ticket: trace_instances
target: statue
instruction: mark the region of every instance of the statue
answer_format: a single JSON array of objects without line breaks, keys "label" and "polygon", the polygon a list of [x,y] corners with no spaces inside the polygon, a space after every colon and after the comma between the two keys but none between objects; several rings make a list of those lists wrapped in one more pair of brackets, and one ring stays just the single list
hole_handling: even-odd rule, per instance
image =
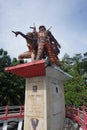
[{"label": "statue", "polygon": [[25,52],[19,55],[18,58],[20,62],[20,63],[24,63],[24,60],[22,59],[27,58],[31,58],[31,61],[34,61],[36,59],[37,47],[38,47],[37,43],[37,39],[36,36],[37,38],[36,33],[33,32],[33,33],[30,32],[26,34],[26,35],[19,31],[14,32],[14,31],[11,32],[15,33],[16,38],[19,34],[24,38],[25,38],[27,43],[28,51]]},{"label": "statue", "polygon": [[45,25],[44,27],[43,25],[39,27],[39,32],[36,31],[36,27],[31,27],[33,30],[33,32],[30,32],[26,34],[26,35],[19,31],[13,32],[15,31],[11,31],[17,36],[20,34],[23,38],[25,38],[27,43],[28,49],[28,51],[23,53],[18,56],[20,63],[23,63],[24,62],[24,58],[31,58],[31,61],[42,60],[40,59],[45,59],[47,60],[47,64],[49,65],[53,65],[60,66],[60,64],[59,60],[58,55],[60,52],[59,48],[61,48],[60,44],[57,41],[49,30],[46,30]]},{"label": "statue", "polygon": [[60,66],[59,59],[57,55],[58,55],[60,51],[59,52],[59,48],[61,48],[61,46],[60,45],[54,37],[49,30],[46,30],[45,25],[44,27],[43,25],[39,27],[38,38],[38,47],[36,59],[39,60],[43,58],[43,53],[45,53],[48,58],[48,62],[49,60],[50,64],[54,64],[55,65]]}]

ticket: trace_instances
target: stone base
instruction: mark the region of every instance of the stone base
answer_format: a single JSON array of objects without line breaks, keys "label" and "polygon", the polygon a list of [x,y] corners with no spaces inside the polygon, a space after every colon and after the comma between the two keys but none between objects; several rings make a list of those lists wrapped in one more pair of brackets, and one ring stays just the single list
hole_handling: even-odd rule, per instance
[{"label": "stone base", "polygon": [[71,78],[71,76],[64,72],[60,69],[57,67],[49,67],[45,68],[45,65],[43,60],[39,61],[30,63],[23,64],[11,67],[5,68],[6,71],[10,72],[22,77],[26,78],[25,97],[25,104],[24,123],[24,130],[62,130],[64,124],[65,114],[65,105],[64,94],[63,81],[67,80]]}]

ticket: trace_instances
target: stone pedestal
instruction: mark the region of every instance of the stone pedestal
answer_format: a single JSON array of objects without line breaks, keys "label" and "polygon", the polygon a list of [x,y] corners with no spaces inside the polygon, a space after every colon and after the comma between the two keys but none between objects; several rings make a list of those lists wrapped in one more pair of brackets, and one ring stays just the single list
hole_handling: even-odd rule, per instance
[{"label": "stone pedestal", "polygon": [[[15,71],[13,71],[14,69],[10,67],[9,69],[6,69],[7,71],[12,72],[16,74],[26,78],[25,99],[25,105],[24,124],[24,130],[62,130],[64,124],[65,114],[65,105],[64,94],[63,81],[67,80],[71,78],[71,76],[67,74],[58,68],[56,67],[49,67],[45,68],[44,62],[43,60],[41,61],[35,62],[31,64],[27,64],[23,67],[24,66],[18,66]],[[24,71],[25,72],[26,65],[28,67],[26,72],[24,76],[23,75]],[[21,68],[20,74],[18,74],[18,68]],[[33,65],[33,70],[32,68]],[[26,75],[27,72],[27,77]],[[22,70],[22,74],[21,72]]]}]

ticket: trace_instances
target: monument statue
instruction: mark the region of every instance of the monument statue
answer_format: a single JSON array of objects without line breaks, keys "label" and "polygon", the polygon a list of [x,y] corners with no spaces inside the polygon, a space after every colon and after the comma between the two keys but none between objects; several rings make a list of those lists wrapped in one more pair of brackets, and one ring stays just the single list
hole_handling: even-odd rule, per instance
[{"label": "monument statue", "polygon": [[44,27],[43,25],[39,27],[38,38],[38,47],[36,59],[39,60],[43,58],[43,53],[45,53],[48,58],[49,62],[52,64],[54,64],[58,66],[60,65],[58,57],[59,52],[59,48],[62,47],[60,45],[54,37],[49,30],[46,30],[45,25]]},{"label": "monument statue", "polygon": [[23,38],[25,38],[27,43],[28,51],[25,52],[19,55],[18,58],[20,62],[20,63],[24,63],[24,60],[22,59],[27,58],[31,58],[31,61],[34,61],[36,59],[37,49],[38,45],[37,44],[37,39],[35,34],[34,36],[34,32],[32,33],[30,32],[26,34],[26,35],[19,31],[14,32],[14,31],[11,32],[15,33],[16,37],[20,34]]},{"label": "monument statue", "polygon": [[[65,120],[65,106],[64,91],[64,87],[63,85],[64,81],[71,79],[72,77],[59,68],[60,64],[58,56],[61,47],[50,31],[45,28],[46,27],[42,25],[40,26],[39,27],[39,31],[36,31],[36,27],[30,27],[33,28],[33,31],[26,34],[21,33],[23,32],[17,31],[12,31],[16,36],[21,35],[26,40],[28,48],[28,51],[27,51],[23,53],[18,56],[20,63],[23,63],[25,57],[26,58],[31,58],[32,62],[27,64],[27,63],[19,65],[8,67],[5,70],[11,73],[15,74],[24,78],[26,78],[25,93],[25,97],[24,116],[24,130],[63,130],[63,128]],[[20,121],[22,122],[21,118]],[[18,128],[20,128],[19,125]]]},{"label": "monument statue", "polygon": [[22,63],[24,62],[24,58],[31,58],[31,61],[39,60],[43,59],[47,59],[46,60],[47,65],[53,65],[60,66],[59,58],[58,57],[59,52],[60,54],[60,50],[61,46],[60,45],[49,30],[46,30],[45,26],[41,25],[40,27],[39,25],[39,32],[36,31],[36,27],[30,27],[34,30],[33,31],[26,34],[26,35],[19,31],[13,32],[15,31],[11,31],[17,36],[20,34],[23,38],[25,38],[27,43],[28,49],[29,50],[19,55],[18,58],[21,64]]}]

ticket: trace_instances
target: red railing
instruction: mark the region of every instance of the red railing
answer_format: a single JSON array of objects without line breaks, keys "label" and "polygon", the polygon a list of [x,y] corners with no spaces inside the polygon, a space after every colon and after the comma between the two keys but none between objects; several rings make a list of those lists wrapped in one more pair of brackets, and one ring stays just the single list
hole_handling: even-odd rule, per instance
[{"label": "red railing", "polygon": [[8,120],[8,118],[23,118],[24,116],[24,106],[7,106],[9,105],[1,107],[0,108],[0,120]]},{"label": "red railing", "polygon": [[84,106],[77,108],[76,108],[73,106],[66,106],[66,117],[67,117],[75,121],[79,124],[81,125],[82,129],[83,130],[87,130],[87,108]]},{"label": "red railing", "polygon": [[[77,108],[76,108],[73,106],[66,106],[66,117],[67,117],[75,121],[79,124],[81,125],[82,129],[83,130],[87,130],[87,108],[84,106]],[[0,108],[0,120],[4,120],[2,121],[7,120],[10,118],[24,118],[24,106],[7,106],[9,105],[1,107]]]}]

